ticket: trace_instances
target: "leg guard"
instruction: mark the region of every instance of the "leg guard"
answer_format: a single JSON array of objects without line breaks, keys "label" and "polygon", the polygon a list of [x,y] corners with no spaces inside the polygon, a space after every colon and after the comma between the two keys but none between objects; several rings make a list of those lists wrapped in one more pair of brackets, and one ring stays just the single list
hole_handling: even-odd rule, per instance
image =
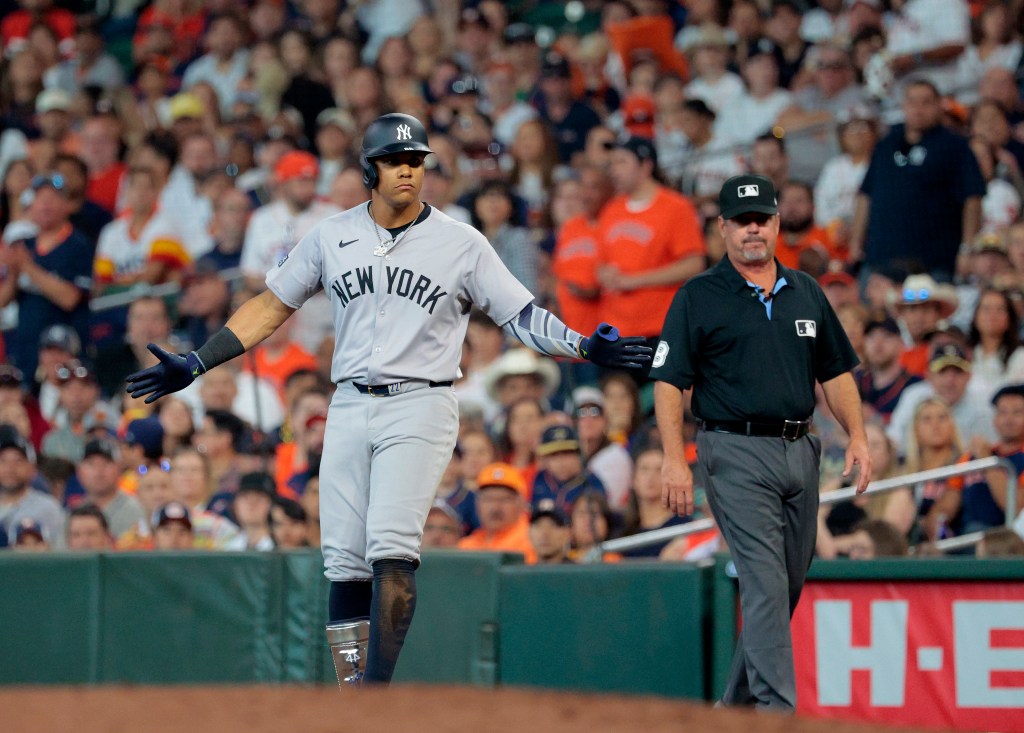
[{"label": "leg guard", "polygon": [[417,563],[402,559],[382,559],[373,563],[374,576],[371,609],[371,624],[365,678],[368,683],[388,684],[391,680],[415,610],[416,600],[415,570]]},{"label": "leg guard", "polygon": [[327,638],[340,687],[359,686],[364,676],[370,625],[369,619],[354,620],[329,623],[326,628]]}]

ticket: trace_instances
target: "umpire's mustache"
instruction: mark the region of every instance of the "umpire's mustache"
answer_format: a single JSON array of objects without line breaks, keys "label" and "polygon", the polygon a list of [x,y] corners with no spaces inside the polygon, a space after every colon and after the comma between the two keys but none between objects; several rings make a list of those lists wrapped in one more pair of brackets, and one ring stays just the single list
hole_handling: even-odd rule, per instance
[{"label": "umpire's mustache", "polygon": [[743,240],[743,244],[750,243],[758,243],[767,244],[766,238],[758,237],[748,237]]}]

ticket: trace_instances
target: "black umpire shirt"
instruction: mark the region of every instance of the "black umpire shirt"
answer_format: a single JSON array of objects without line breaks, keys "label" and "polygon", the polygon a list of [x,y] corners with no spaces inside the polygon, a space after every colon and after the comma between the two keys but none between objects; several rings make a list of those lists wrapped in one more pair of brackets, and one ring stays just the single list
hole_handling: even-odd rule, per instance
[{"label": "black umpire shirt", "polygon": [[654,358],[651,378],[674,385],[682,390],[694,387],[692,409],[696,417],[712,421],[737,420],[759,422],[809,419],[815,407],[814,383],[828,381],[852,369],[859,361],[840,323],[817,283],[807,274],[784,267],[776,261],[778,282],[785,278],[786,284],[777,288],[766,306],[758,292],[740,275],[727,256],[713,268],[691,279],[678,291],[667,314],[660,342]]}]

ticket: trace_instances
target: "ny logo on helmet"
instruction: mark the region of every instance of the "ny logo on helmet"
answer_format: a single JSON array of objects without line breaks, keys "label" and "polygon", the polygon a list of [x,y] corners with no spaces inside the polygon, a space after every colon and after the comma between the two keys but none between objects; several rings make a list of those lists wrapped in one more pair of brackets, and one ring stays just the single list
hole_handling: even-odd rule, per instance
[{"label": "ny logo on helmet", "polygon": [[397,140],[411,140],[412,134],[410,126],[408,124],[399,125],[396,129]]},{"label": "ny logo on helmet", "polygon": [[755,184],[751,184],[747,185],[738,186],[737,193],[739,198],[750,197],[755,197],[759,195],[759,186]]}]

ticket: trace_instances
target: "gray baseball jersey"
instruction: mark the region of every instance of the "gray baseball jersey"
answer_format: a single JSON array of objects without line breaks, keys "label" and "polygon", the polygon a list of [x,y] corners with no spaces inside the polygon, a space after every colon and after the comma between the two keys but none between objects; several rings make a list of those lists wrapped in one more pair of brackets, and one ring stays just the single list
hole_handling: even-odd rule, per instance
[{"label": "gray baseball jersey", "polygon": [[481,309],[500,325],[514,318],[534,297],[507,269],[484,236],[475,229],[429,207],[415,224],[400,234],[385,255],[377,255],[382,241],[388,246],[391,234],[375,225],[365,203],[319,222],[267,276],[267,286],[284,304],[297,309],[322,287],[332,303],[336,340],[331,376],[335,384],[348,379],[374,385],[414,379],[440,382],[455,379],[471,304]]}]

